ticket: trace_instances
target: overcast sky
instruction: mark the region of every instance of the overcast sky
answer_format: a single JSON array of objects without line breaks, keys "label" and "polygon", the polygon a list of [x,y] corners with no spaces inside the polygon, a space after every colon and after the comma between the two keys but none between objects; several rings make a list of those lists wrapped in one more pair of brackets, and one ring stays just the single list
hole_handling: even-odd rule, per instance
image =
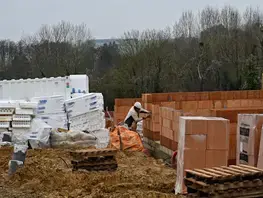
[{"label": "overcast sky", "polygon": [[222,7],[225,5],[232,5],[242,11],[248,6],[251,5],[254,7],[258,6],[263,9],[263,0],[178,0],[0,0],[0,39],[6,39],[19,40],[22,35],[32,34],[37,31],[42,24],[55,24],[62,20],[68,21],[77,24],[84,22],[91,30],[93,37],[98,38],[109,38],[121,36],[126,31],[133,29],[143,30],[149,28],[154,28],[159,29],[173,24],[180,16],[183,11],[190,10],[197,11],[208,5]]}]

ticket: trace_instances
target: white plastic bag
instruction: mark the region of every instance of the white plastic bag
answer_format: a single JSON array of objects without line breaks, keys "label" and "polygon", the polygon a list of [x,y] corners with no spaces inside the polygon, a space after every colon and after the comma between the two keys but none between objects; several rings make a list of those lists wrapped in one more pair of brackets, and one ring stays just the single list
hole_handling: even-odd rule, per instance
[{"label": "white plastic bag", "polygon": [[43,121],[40,119],[36,118],[32,120],[30,131],[27,135],[27,137],[32,148],[46,148],[50,146],[49,139],[50,139],[50,135],[52,128],[52,127],[48,125]]}]

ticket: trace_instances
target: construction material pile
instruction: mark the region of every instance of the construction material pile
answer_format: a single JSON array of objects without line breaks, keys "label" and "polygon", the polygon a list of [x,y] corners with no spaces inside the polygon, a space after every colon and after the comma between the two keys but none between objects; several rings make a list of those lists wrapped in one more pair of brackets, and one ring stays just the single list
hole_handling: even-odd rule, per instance
[{"label": "construction material pile", "polygon": [[[61,147],[66,148],[95,146],[99,148],[104,148],[108,146],[109,140],[109,131],[105,127],[105,119],[103,109],[103,97],[101,93],[92,93],[90,94],[82,94],[79,96],[65,101],[63,97],[58,95],[37,97],[32,98],[30,102],[24,101],[6,101],[0,103],[0,144],[10,145],[14,144],[14,154],[23,152],[22,153],[24,159],[28,147],[28,143],[33,148]],[[69,133],[62,133],[57,130],[59,128],[68,129],[69,124],[71,124]],[[14,156],[12,160],[16,160]]]},{"label": "construction material pile", "polygon": [[91,93],[80,96],[65,101],[65,107],[68,118],[69,125],[71,130],[85,131],[91,134],[97,138],[96,148],[104,148],[108,146],[109,140],[109,131],[105,127],[106,123],[104,109],[104,104],[103,95],[100,93]]},{"label": "construction material pile", "polygon": [[6,175],[8,168],[8,161],[12,153],[12,149],[0,148],[0,187],[0,193],[1,197],[21,197],[25,198],[40,197],[58,198],[59,197],[109,197],[113,198],[142,197],[164,197],[169,198],[176,197],[173,192],[175,179],[175,170],[165,166],[163,162],[146,156],[140,152],[117,152],[116,159],[118,164],[118,168],[115,172],[99,171],[101,172],[94,171],[90,172],[82,171],[72,171],[71,161],[72,159],[69,152],[64,149],[54,149],[28,150],[27,157],[24,167],[18,170],[15,175],[10,178]]},{"label": "construction material pile", "polygon": [[21,101],[14,101],[10,102],[0,102],[0,112],[1,116],[0,121],[1,119],[0,125],[2,132],[0,132],[2,135],[1,141],[1,145],[6,145],[6,144],[10,145],[14,144],[14,150],[11,161],[9,161],[10,167],[9,173],[12,174],[16,169],[16,167],[23,165],[25,160],[26,153],[28,146],[28,140],[31,139],[38,140],[37,134],[30,134],[32,126],[32,117],[34,114],[34,110],[37,105],[37,103]]},{"label": "construction material pile", "polygon": [[73,158],[71,162],[73,166],[73,170],[77,170],[82,169],[89,171],[113,171],[117,169],[118,165],[115,157],[117,153],[117,149],[103,149],[97,150],[92,149],[86,150],[88,149],[84,150],[79,150],[70,152],[70,153]]},{"label": "construction material pile", "polygon": [[241,165],[236,166],[225,167],[216,167],[209,169],[200,169],[186,170],[186,174],[185,183],[187,187],[189,193],[187,197],[223,197],[263,197],[263,170],[251,166]]}]

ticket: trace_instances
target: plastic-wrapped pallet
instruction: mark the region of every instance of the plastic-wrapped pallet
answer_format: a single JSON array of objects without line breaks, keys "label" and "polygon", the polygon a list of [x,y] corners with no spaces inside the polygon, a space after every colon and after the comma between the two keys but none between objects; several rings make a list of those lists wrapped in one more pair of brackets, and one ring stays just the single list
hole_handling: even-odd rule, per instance
[{"label": "plastic-wrapped pallet", "polygon": [[56,96],[50,96],[36,97],[31,99],[31,101],[35,101],[38,102],[38,105],[36,113],[37,115],[36,117],[41,119],[46,123],[52,127],[55,128],[67,128],[67,124],[68,122],[67,117],[64,106],[64,97],[59,95],[54,95]]},{"label": "plastic-wrapped pallet", "polygon": [[36,114],[38,115],[42,114],[46,115],[47,114],[53,114],[64,113],[64,97],[59,95],[54,95],[56,96],[51,96],[35,97],[30,100],[38,103]]},{"label": "plastic-wrapped pallet", "polygon": [[53,127],[54,128],[63,128],[67,129],[68,127],[68,122],[67,118],[66,113],[61,113],[59,114],[53,114],[41,115],[37,115],[36,117],[41,119],[47,124]]},{"label": "plastic-wrapped pallet", "polygon": [[37,107],[37,103],[35,102],[18,101],[17,101],[17,105],[15,110],[15,114],[18,115],[33,115],[35,114],[35,110]]},{"label": "plastic-wrapped pallet", "polygon": [[103,112],[104,106],[103,95],[100,93],[91,93],[89,94],[85,94],[85,95],[70,99],[65,101],[65,107],[67,112],[70,125],[70,129],[79,130],[93,131],[98,130],[102,128],[105,128],[105,113]]},{"label": "plastic-wrapped pallet", "polygon": [[94,111],[87,112],[87,113],[72,117],[69,118],[70,128],[75,130],[79,130],[92,131],[102,129],[100,128],[105,128],[105,122],[106,124],[105,117],[105,113],[100,110],[92,110]]},{"label": "plastic-wrapped pallet", "polygon": [[104,104],[103,95],[100,93],[90,93],[82,96],[76,97],[65,101],[65,105],[66,111],[68,114],[68,116],[69,118],[74,117],[79,115],[84,114],[93,110],[103,110],[104,108]]}]

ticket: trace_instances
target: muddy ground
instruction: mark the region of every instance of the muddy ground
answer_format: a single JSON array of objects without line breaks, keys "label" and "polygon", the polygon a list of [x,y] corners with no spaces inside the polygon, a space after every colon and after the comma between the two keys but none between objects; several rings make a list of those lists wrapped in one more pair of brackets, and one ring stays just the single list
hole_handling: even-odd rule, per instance
[{"label": "muddy ground", "polygon": [[72,172],[70,160],[69,152],[65,150],[55,150],[51,149],[41,150],[30,150],[27,155],[25,166],[19,170],[15,175],[9,178],[7,174],[8,168],[8,163],[13,149],[0,149],[0,197],[7,198],[11,197],[28,198],[46,197],[50,198],[65,197],[69,197],[76,198],[81,197],[93,198],[106,197],[119,198],[138,197],[142,198],[149,197],[176,197],[172,192],[174,187],[175,179],[175,170],[165,166],[161,160],[156,160],[147,156],[143,153],[135,152],[119,152],[117,156],[118,166],[118,170],[114,172],[82,172],[76,171]]}]

